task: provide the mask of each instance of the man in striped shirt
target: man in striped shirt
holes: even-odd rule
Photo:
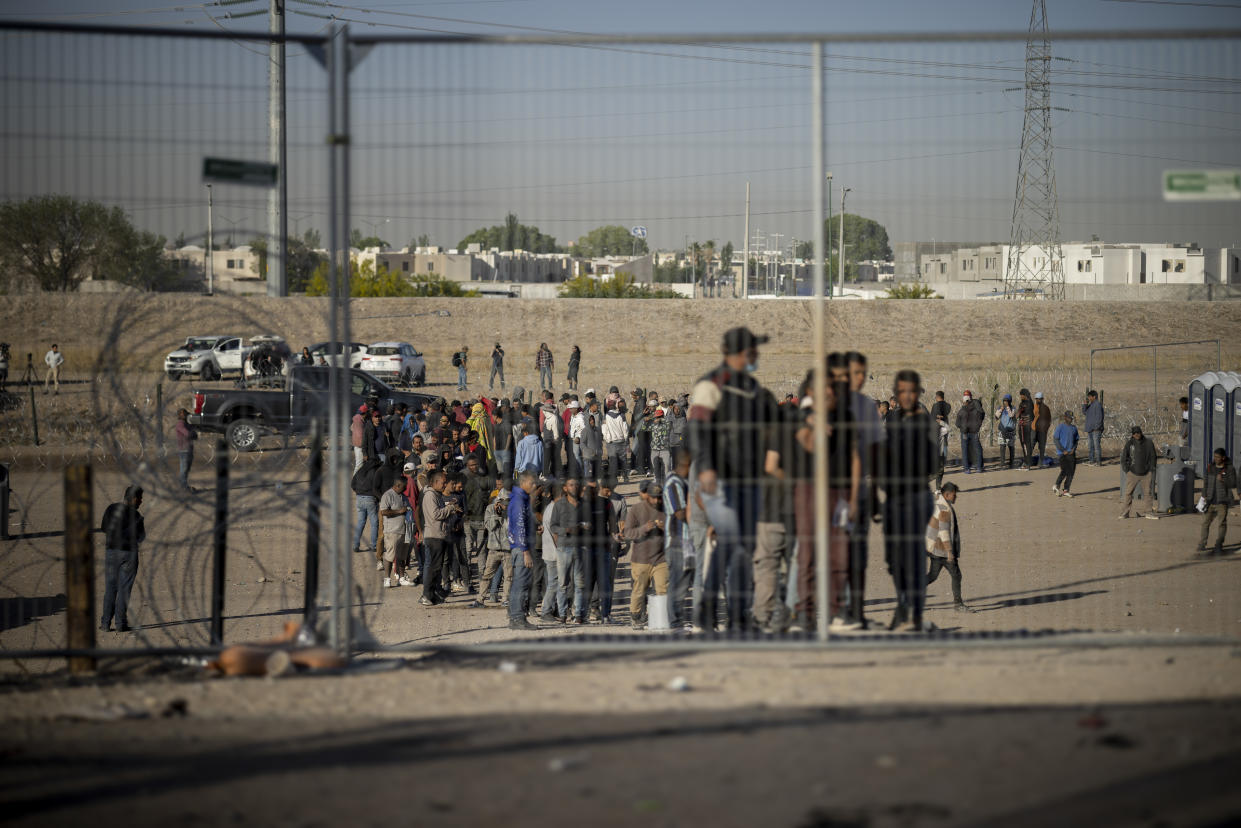
[[[688,521],[689,500],[687,480],[691,465],[691,457],[688,451],[682,448],[673,452],[672,471],[667,477],[663,491],[664,509],[667,519],[665,530],[665,555],[669,568],[669,619],[672,630],[677,630],[686,624],[684,604],[690,585],[693,581],[696,562]]]

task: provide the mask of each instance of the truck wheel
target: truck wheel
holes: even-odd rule
[[[170,381],[175,382],[179,381],[182,375],[178,372],[168,372],[167,375]]]
[[[210,382],[220,379],[220,374],[213,364],[207,363],[203,368],[201,372],[201,377],[204,382]]]
[[[407,368],[400,376],[399,383],[402,387],[409,387],[413,382],[411,373]]]
[[[426,385],[426,372],[424,367],[415,378],[414,385],[420,387]]]
[[[262,432],[258,425],[251,419],[238,419],[229,424],[226,431],[226,436],[231,446],[238,451],[248,452],[257,449]]]

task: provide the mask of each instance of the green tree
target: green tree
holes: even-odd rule
[[[433,273],[407,277],[400,273],[382,267],[376,272],[372,261],[368,260],[360,265],[356,260],[351,263],[350,296],[355,298],[372,297],[451,297],[476,296],[478,292],[464,290],[460,284]],[[309,280],[306,290],[307,296],[329,296],[328,263],[325,261],[317,267]]]
[[[522,225],[515,214],[509,213],[506,217],[504,224],[476,230],[464,238],[458,245],[458,249],[464,250],[471,244],[479,244],[483,250],[496,248],[502,251],[521,250],[536,253],[548,253],[561,252],[554,237],[547,236],[541,233],[537,227]]]
[[[846,213],[843,217],[844,224],[845,262],[845,275],[847,280],[852,278],[854,271],[853,265],[860,261],[875,260],[891,260],[892,254],[888,234],[885,227],[874,220],[858,215]],[[832,266],[836,267],[841,215],[835,215],[824,224],[827,237],[827,249],[832,253]]]
[[[609,255],[624,256],[633,254],[644,255],[650,251],[645,239],[633,237],[628,228],[618,225],[608,225],[593,229],[579,238],[573,248],[575,255],[587,258]]]
[[[814,257],[814,245],[812,241],[801,241],[795,246],[793,254],[795,258],[806,259],[810,259]]]
[[[559,296],[565,298],[612,298],[635,299],[660,298],[685,298],[679,293],[670,289],[658,288],[648,285],[638,284],[632,275],[626,272],[618,272],[609,280],[597,280],[587,276],[581,276],[562,284],[559,290]]]
[[[412,250],[421,247],[431,247],[430,235],[423,233],[414,238],[411,238],[409,246]]]
[[[320,232],[315,228],[310,228],[302,235],[302,241],[305,246],[313,250],[322,248],[322,238]]]
[[[653,281],[657,283],[687,283],[692,281],[692,271],[685,262],[670,261],[663,264],[656,264],[653,269]]]
[[[171,260],[164,256],[165,238],[150,232],[129,227],[114,238],[115,252],[100,269],[97,275],[144,291],[165,291],[174,290],[181,285],[182,278]]]
[[[79,201],[68,196],[52,195],[31,198],[21,202],[10,202],[0,205],[0,275],[7,284],[29,277],[45,291],[67,291],[75,289],[89,275],[102,275],[116,266],[115,258],[135,253],[125,246],[137,240],[136,232],[121,210],[93,201]]]
[[[382,249],[387,249],[390,247],[388,242],[375,235],[364,236],[359,229],[355,228],[351,231],[350,238],[350,247],[360,250],[375,247]]]
[[[930,286],[922,283],[907,283],[905,284],[895,284],[887,289],[885,299],[917,299],[940,298]]]
[[[325,257],[313,249],[304,241],[294,237],[289,239],[285,262],[288,288],[289,292],[301,292],[307,290],[312,275],[320,265],[326,262]],[[268,252],[267,239],[260,237],[250,240],[249,246],[256,254],[256,260],[251,269],[262,278],[267,279],[267,258]]]

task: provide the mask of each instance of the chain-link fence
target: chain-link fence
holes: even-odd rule
[[[286,44],[287,243],[271,237],[268,190],[203,172],[206,158],[262,164],[269,159],[268,36],[198,36],[8,26],[4,33],[2,196],[8,224],[58,214],[78,237],[35,235],[53,255],[7,268],[4,326],[12,350],[0,429],[13,503],[0,580],[4,603],[0,646],[8,655],[66,647],[62,469],[82,459],[94,466],[95,526],[130,484],[143,487],[146,524],[125,633],[99,632],[97,647],[192,652],[211,648],[217,560],[216,438],[228,442],[224,640],[266,640],[305,609],[308,531],[322,520],[321,631],[343,650],[465,646],[786,644],[805,642],[999,641],[1098,633],[1235,635],[1235,600],[1213,590],[1234,559],[1195,559],[1193,517],[1117,522],[1120,510],[1160,517],[1148,500],[1124,507],[1115,468],[1069,470],[1056,444],[1066,409],[1081,434],[1089,349],[1128,342],[1137,327],[1168,340],[1221,336],[1224,367],[1235,358],[1235,312],[1194,305],[866,300],[892,287],[882,261],[911,262],[917,278],[953,238],[950,282],[986,294],[1009,236],[1023,109],[1024,35],[813,39],[352,37],[348,68],[330,58],[346,34],[289,37]],[[1227,203],[1166,205],[1156,187],[1166,165],[1235,166],[1237,35],[1181,32],[1177,39],[1068,36],[1055,40],[1055,158],[1064,241],[1091,236],[1132,244],[1190,231],[1227,272],[1238,208]],[[528,566],[506,509],[525,498],[495,481],[534,468],[529,516],[539,524]],[[382,497],[409,461],[409,530],[390,535]],[[1146,395],[1146,375],[1109,366],[1107,402]],[[1030,451],[1012,450],[1004,394],[1019,430],[1022,387],[1030,391]],[[268,297],[267,250],[283,247],[290,298]],[[329,433],[320,497],[310,495],[313,423]],[[1175,360],[1160,366],[1161,396],[1187,384],[1196,370]],[[199,434],[185,475],[175,428],[179,408]],[[109,577],[103,537],[95,538],[97,604]],[[389,466],[358,484],[356,450]],[[462,511],[448,520],[434,513],[459,485]],[[58,382],[45,383],[53,341],[64,358]],[[367,426],[371,396],[378,398],[380,426]]]

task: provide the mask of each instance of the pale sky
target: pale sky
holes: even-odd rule
[[[645,225],[653,248],[678,249],[687,240],[743,243],[745,182],[751,182],[751,228],[783,246],[811,234],[811,155],[809,46],[757,43],[711,47],[629,46],[555,47],[380,44],[353,73],[353,225],[401,246],[420,233],[449,248],[478,226],[500,223],[509,211],[565,243],[601,224]],[[120,205],[142,226],[170,237],[202,238],[207,218],[200,166],[204,155],[260,160],[266,158],[266,53],[257,43],[6,33],[3,37],[3,199],[61,191]],[[827,168],[833,172],[833,211],[848,186],[847,210],[885,223],[893,240],[1008,241],[1022,124],[1024,43],[829,45],[827,51]],[[1163,169],[1241,168],[1241,50],[1237,41],[1153,41],[1053,43],[1053,132],[1063,240],[1241,242],[1241,202],[1196,205],[1161,201]],[[357,34],[592,32],[675,33],[1025,31],[1031,9],[1025,0],[821,2],[569,2],[565,0],[467,0],[431,2],[288,0],[290,31],[324,32],[333,13]],[[298,46],[290,46],[288,64],[290,229],[326,228],[326,73]],[[265,0],[158,7],[159,0],[51,0],[43,4],[0,2],[0,18],[199,29],[263,30]],[[1221,29],[1241,27],[1241,1],[1047,0],[1052,30]],[[214,186],[217,236],[241,242],[266,229],[262,190]]]

